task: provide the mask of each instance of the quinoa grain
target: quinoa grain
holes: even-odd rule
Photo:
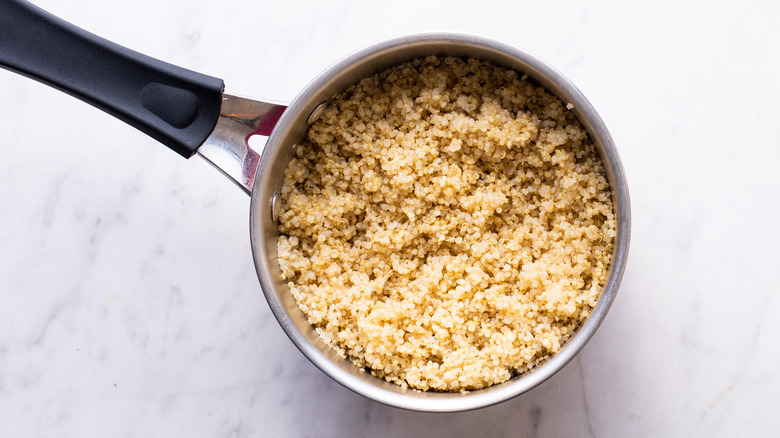
[[[488,387],[524,372],[559,350],[594,308],[606,279],[616,229],[609,183],[592,142],[571,111],[572,107],[515,72],[477,60],[432,56],[393,67],[357,83],[328,105],[287,167],[281,193],[278,258],[282,273],[300,308],[325,342],[343,356],[380,378],[419,390],[462,391]]]

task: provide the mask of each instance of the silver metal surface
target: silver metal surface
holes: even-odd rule
[[[263,150],[252,191],[251,226],[252,251],[261,286],[271,309],[283,329],[304,355],[330,377],[351,390],[384,404],[412,410],[435,412],[463,411],[487,406],[504,401],[530,390],[558,371],[582,349],[603,320],[616,294],[627,260],[630,231],[630,211],[628,190],[623,168],[613,141],[603,122],[589,102],[571,82],[543,61],[522,50],[497,42],[473,36],[456,34],[427,34],[409,36],[384,42],[356,53],[339,62],[320,75],[299,94],[280,119]],[[591,315],[558,353],[529,372],[488,388],[465,393],[422,392],[403,388],[372,376],[337,355],[319,337],[300,310],[280,275],[276,247],[278,236],[277,225],[268,213],[268,207],[281,185],[284,171],[291,158],[295,144],[302,141],[308,128],[308,121],[317,107],[324,101],[328,101],[362,78],[372,75],[394,65],[431,54],[474,58],[483,60],[521,72],[556,95],[565,103],[573,103],[575,113],[589,133],[604,163],[612,189],[617,223],[617,231],[609,275],[599,300]]]
[[[261,151],[256,151],[249,147],[247,139],[267,125],[274,126],[286,106],[266,103],[224,94],[219,117],[213,132],[198,149],[197,153],[233,181],[249,195],[252,189]]]

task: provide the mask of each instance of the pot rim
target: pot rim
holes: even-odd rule
[[[351,54],[329,67],[301,91],[282,116],[270,136],[262,153],[251,195],[250,230],[253,256],[261,287],[272,312],[287,335],[303,354],[317,367],[334,380],[352,391],[384,404],[410,410],[430,412],[450,412],[476,409],[506,401],[532,389],[564,367],[585,345],[602,322],[614,299],[621,281],[627,260],[630,236],[630,203],[625,173],[613,140],[604,123],[591,104],[573,83],[544,61],[528,52],[501,42],[479,36],[459,33],[425,33],[404,36],[380,42]],[[292,151],[289,140],[297,128],[298,136],[302,138],[300,125],[320,103],[333,97],[322,100],[323,90],[333,86],[334,78],[343,78],[348,71],[359,79],[384,69],[371,65],[375,60],[395,54],[406,54],[408,60],[419,56],[408,57],[410,52],[445,46],[480,51],[476,59],[511,61],[498,63],[526,75],[567,103],[574,104],[573,111],[588,132],[600,155],[611,187],[616,218],[616,234],[607,282],[592,313],[566,342],[558,352],[529,371],[504,382],[484,389],[457,393],[425,392],[401,387],[360,371],[351,362],[336,355],[318,336],[296,305],[291,308],[288,287],[275,274],[273,266],[276,262],[275,240],[278,234],[270,208]]]

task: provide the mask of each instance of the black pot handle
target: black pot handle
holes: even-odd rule
[[[108,113],[146,133],[186,158],[192,156],[214,128],[219,116],[224,84],[222,80],[181,68],[138,53],[98,37],[60,19],[23,0],[0,0],[0,66],[37,80],[74,96]]]

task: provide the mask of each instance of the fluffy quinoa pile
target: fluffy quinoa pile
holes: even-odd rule
[[[341,355],[379,378],[418,390],[463,391],[488,387],[526,371],[557,351],[593,309],[606,279],[616,229],[610,188],[595,148],[573,113],[558,98],[513,71],[476,60],[431,57],[402,64],[360,81],[334,100],[311,128],[286,170],[281,193],[278,258],[285,279],[301,310],[325,341]]]

